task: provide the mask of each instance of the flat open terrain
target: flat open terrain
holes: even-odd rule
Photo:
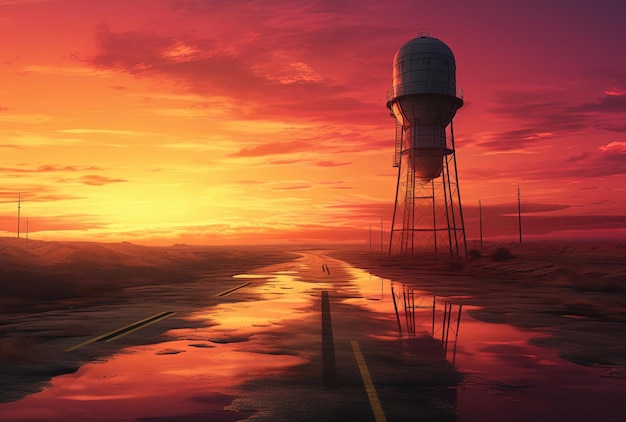
[[[0,404],[0,420],[56,421],[80,415],[81,420],[359,421],[402,420],[464,421],[533,420],[567,421],[575,417],[619,421],[626,409],[618,398],[626,393],[626,343],[624,336],[626,305],[626,247],[619,244],[557,244],[489,245],[473,257],[456,262],[435,257],[392,257],[358,248],[213,247],[185,246],[154,248],[128,244],[28,242],[0,238]],[[450,344],[442,341],[445,326],[444,303],[451,303],[448,318]],[[511,254],[492,254],[502,246]],[[407,308],[406,295],[414,297],[414,304]]]
[[[480,306],[472,315],[484,321],[508,324],[530,330],[550,330],[551,336],[532,341],[556,348],[565,359],[582,364],[614,364],[620,366],[623,374],[626,367],[626,291],[626,243],[568,243],[544,242],[516,244],[486,244],[479,257],[471,258],[452,263],[444,257],[390,257],[380,252],[360,251],[336,251],[332,255],[379,276],[406,283],[440,296],[466,296],[465,303]],[[500,254],[492,256],[501,247],[510,252],[510,256]],[[475,242],[468,245],[468,249],[479,250],[479,245]]]

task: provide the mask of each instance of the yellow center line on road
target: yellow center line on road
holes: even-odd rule
[[[252,282],[248,282],[241,285],[230,289],[216,295],[214,296],[217,297],[223,297],[228,295],[236,291],[237,290],[252,284]]]
[[[126,332],[129,328],[134,327],[131,331],[136,331],[137,329],[145,327],[145,326],[170,316],[174,314],[174,312],[161,312],[154,315],[144,319],[135,322],[121,328],[119,328],[88,340],[74,346],[65,349],[66,353],[77,349],[89,344],[106,338],[116,334],[120,332]]]
[[[359,346],[358,342],[353,340],[351,344],[363,381],[369,400],[376,422],[387,422],[386,417],[376,391],[362,353]]]

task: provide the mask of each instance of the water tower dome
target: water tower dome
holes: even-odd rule
[[[439,39],[426,36],[421,36],[405,43],[396,53],[393,62],[393,92],[392,97],[424,93],[431,93],[456,96],[456,64],[454,56],[450,48]]]
[[[463,105],[462,92],[456,85],[456,65],[454,55],[448,46],[440,40],[427,36],[420,36],[405,43],[396,53],[393,62],[393,87],[387,91],[387,107],[391,110],[397,121],[403,128],[403,136],[396,155],[403,154],[411,154],[410,166],[416,173],[417,180],[427,182],[441,174],[443,157],[452,153],[452,147],[446,143],[445,128],[449,125],[457,110]]]

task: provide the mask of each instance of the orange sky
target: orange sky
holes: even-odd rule
[[[17,228],[17,194],[22,193],[22,233],[28,217],[30,238],[136,242],[148,244],[197,243],[260,243],[291,241],[368,241],[370,222],[377,229],[382,215],[388,231],[393,205],[397,170],[392,167],[394,122],[385,106],[385,92],[391,85],[391,64],[395,51],[424,27],[451,47],[457,59],[457,82],[465,91],[465,104],[455,119],[458,164],[468,238],[478,237],[477,202],[481,197],[487,237],[516,240],[516,186],[521,185],[526,236],[548,238],[625,238],[626,78],[624,6],[620,1],[591,2],[471,2],[347,1],[47,0],[0,0],[0,236],[15,236]]]

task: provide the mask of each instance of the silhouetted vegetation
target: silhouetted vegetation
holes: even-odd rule
[[[491,257],[492,261],[496,262],[500,262],[512,259],[516,258],[515,257],[508,249],[503,247],[499,247],[492,253]]]
[[[468,254],[471,259],[477,259],[481,257],[482,256],[480,251],[477,249],[471,249]]]

